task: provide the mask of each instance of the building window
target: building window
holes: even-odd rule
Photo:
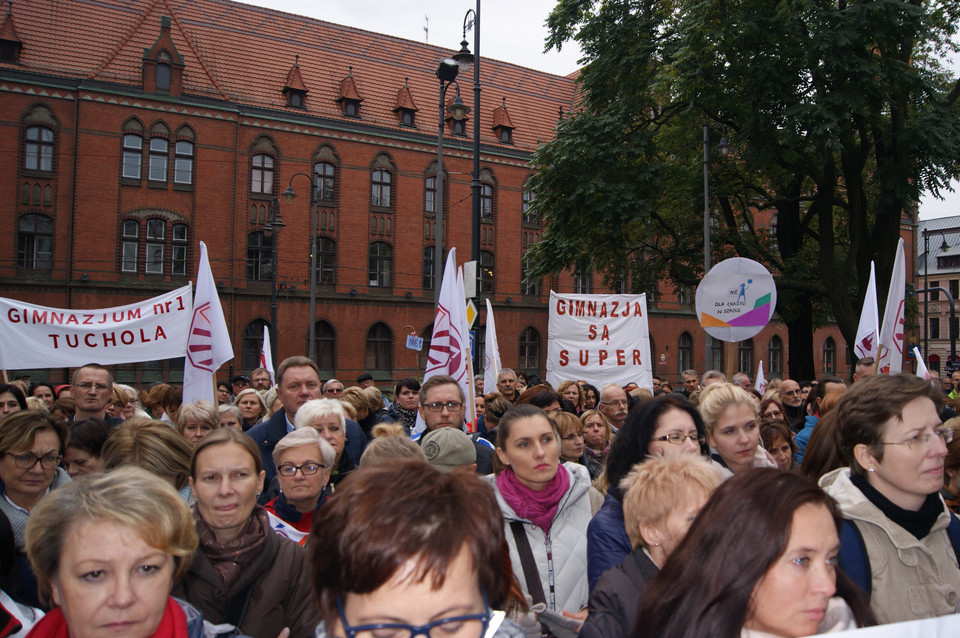
[[[436,214],[437,181],[435,176],[425,178],[424,195],[424,212]]]
[[[343,115],[350,117],[359,117],[359,111],[360,105],[358,101],[344,98],[343,101]]]
[[[783,375],[783,343],[780,337],[775,335],[770,340],[768,344],[768,372],[772,374]]]
[[[148,180],[156,182],[165,182],[167,178],[168,142],[165,138],[154,137],[150,139],[149,154]]]
[[[371,205],[375,207],[388,208],[391,206],[391,186],[392,176],[390,172],[380,169],[372,171],[371,186]]]
[[[158,219],[148,219],[146,222],[146,243],[145,272],[148,274],[163,274],[164,247],[165,233],[165,221]]]
[[[481,184],[480,205],[481,219],[492,219],[493,215],[493,187],[489,184]]]
[[[41,126],[31,126],[26,129],[25,162],[25,170],[52,172],[53,168],[54,142],[54,132],[49,128]]]
[[[930,293],[926,293],[930,301],[939,301],[940,298],[939,281],[934,280],[930,280],[928,287],[931,291]]]
[[[171,274],[176,275],[187,275],[187,257],[188,237],[187,226],[184,224],[173,224],[171,259]]]
[[[320,320],[315,325],[316,362],[321,370],[332,372],[335,368],[336,360],[336,337],[334,328],[330,323],[324,320]]]
[[[401,123],[404,126],[415,127],[415,111],[411,109],[402,108],[400,109]]]
[[[246,278],[250,280],[270,280],[272,276],[272,259],[273,237],[268,237],[261,230],[248,234],[247,251]]]
[[[754,345],[752,339],[747,339],[740,342],[738,348],[738,370],[749,374],[754,368]]]
[[[318,162],[314,165],[317,193],[317,197],[319,201],[331,203],[335,201],[335,167],[332,163],[326,162]]]
[[[335,285],[336,260],[336,243],[332,238],[322,237],[317,237],[317,246],[316,281],[318,285]]]
[[[170,85],[171,68],[169,64],[162,62],[156,65],[156,89],[159,91],[169,91]]]
[[[680,305],[690,305],[692,302],[692,297],[691,290],[689,286],[681,285],[676,289],[677,303]]]
[[[534,327],[531,326],[526,328],[521,332],[519,340],[518,364],[521,369],[532,371],[539,371],[540,367],[540,345],[541,347],[540,335]]]
[[[940,339],[940,317],[931,317],[929,320],[929,339]]]
[[[522,221],[525,223],[533,224],[537,223],[537,216],[532,206],[535,198],[533,190],[527,186],[522,192]]]
[[[540,296],[540,280],[527,281],[528,276],[532,269],[532,262],[528,259],[524,259],[522,263],[521,282],[521,294],[525,295],[536,296]]]
[[[576,270],[573,275],[574,283],[574,294],[592,294],[592,275],[588,272],[584,272],[580,270]]]
[[[494,290],[494,254],[488,251],[481,251],[479,256],[478,273],[478,284],[480,293],[492,294]]]
[[[822,353],[823,357],[822,372],[827,373],[832,373],[835,371],[836,357],[836,345],[834,340],[831,336],[824,341]]]
[[[954,279],[949,281],[948,288],[952,297],[956,302],[960,297],[960,280]]]
[[[139,135],[131,134],[124,134],[123,139],[122,178],[141,179],[142,154],[143,138]]]
[[[710,362],[708,369],[713,369],[721,371],[725,369],[725,353],[724,342],[718,339],[712,339],[711,345]]]
[[[122,229],[122,253],[121,268],[122,272],[137,272],[138,268],[139,226],[139,222],[135,220],[128,220],[123,222]]]
[[[274,158],[268,154],[257,154],[252,157],[251,188],[251,193],[270,194],[273,192],[274,172]]]
[[[677,369],[679,373],[684,370],[688,370],[693,368],[693,341],[691,335],[687,332],[682,332],[678,339],[677,348],[678,365]]]
[[[53,225],[50,217],[38,214],[29,214],[21,217],[18,226],[18,242],[17,267],[41,270],[49,270],[52,266],[52,255]]]
[[[367,333],[365,355],[365,366],[366,370],[392,371],[392,334],[388,326],[381,322],[377,322]]]
[[[466,120],[462,120],[452,119],[452,134],[459,136],[464,136],[466,133]]]
[[[384,242],[373,242],[369,248],[369,286],[374,287],[391,287],[391,271],[392,247],[388,244]]]
[[[425,290],[433,290],[435,285],[435,246],[431,245],[426,245],[423,250],[422,279],[422,288]]]
[[[193,183],[194,143],[187,141],[177,141],[175,145],[174,182],[176,184],[189,185]]]
[[[270,326],[267,322],[261,319],[255,319],[245,326],[243,334],[242,349],[242,365],[244,370],[252,370],[260,366],[260,357],[263,346],[263,340],[264,328]]]

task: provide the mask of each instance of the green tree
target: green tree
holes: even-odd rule
[[[741,255],[765,263],[778,280],[778,311],[788,324],[790,374],[802,378],[814,377],[812,329],[834,317],[848,343],[853,343],[871,259],[876,261],[878,282],[888,281],[904,214],[909,218],[922,191],[939,192],[959,170],[960,122],[956,105],[960,84],[938,61],[953,50],[960,0],[932,2],[888,0],[833,1],[823,0],[561,0],[549,17],[548,49],[574,39],[582,46],[581,102],[558,126],[556,136],[534,155],[536,208],[545,226],[542,240],[530,253],[538,277],[567,267],[594,268],[612,283],[628,277],[634,289],[650,290],[662,279],[677,285],[695,285],[703,275],[703,126],[710,126],[714,143],[725,133],[733,152],[711,162],[712,260]],[[754,223],[763,211],[777,214],[776,233]]]

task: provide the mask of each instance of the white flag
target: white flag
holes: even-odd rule
[[[456,249],[450,248],[444,271],[424,377],[424,381],[434,376],[445,375],[453,377],[461,388],[465,397],[472,397],[472,379],[469,373],[469,336],[466,325],[466,307],[462,284],[458,287],[458,280],[455,255]],[[426,426],[419,414],[413,432],[414,438],[419,438]],[[473,415],[473,405],[471,399],[469,404],[465,406],[465,415]]]
[[[859,322],[854,345],[854,351],[858,358],[876,357],[878,346],[878,332],[879,318],[876,289],[875,270],[875,263],[871,261],[870,274]]]
[[[764,375],[762,360],[758,361],[758,367],[756,375],[755,389],[763,396],[766,392],[767,382]]]
[[[930,375],[920,352],[919,348],[915,346],[913,349],[914,355],[917,361],[917,368],[916,375],[920,378],[926,380],[930,380]]]
[[[463,267],[457,267],[457,293],[461,303],[456,306],[459,313],[458,321],[460,326],[461,334],[466,335],[464,354],[467,366],[466,383],[460,382],[461,389],[464,393],[466,401],[465,410],[465,420],[467,424],[467,432],[472,433],[476,421],[475,404],[475,392],[473,360],[469,327],[466,310],[466,297],[463,273]]]
[[[272,345],[270,340],[269,327],[264,324],[262,350],[260,356],[260,367],[265,368],[269,373],[271,382],[271,386],[275,384],[275,375],[272,358]]]
[[[208,259],[206,245],[200,241],[200,255],[193,307],[193,317],[187,342],[183,381],[183,403],[189,403],[201,400],[207,400],[216,405],[217,401],[214,394],[214,374],[221,365],[234,357],[233,349]]]
[[[484,383],[484,393],[494,392],[496,388],[497,378],[502,367],[499,351],[494,316],[490,300],[487,297],[486,302],[487,314],[485,336]]]
[[[886,374],[902,372],[902,366],[904,339],[905,260],[903,242],[902,238],[898,241],[897,253],[891,278],[880,334],[880,345],[882,350],[878,367],[878,372]]]

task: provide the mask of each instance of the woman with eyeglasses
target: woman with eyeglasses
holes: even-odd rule
[[[839,447],[849,466],[825,474],[819,484],[836,500],[845,519],[841,539],[840,562],[842,569],[868,593],[871,607],[881,624],[955,613],[960,602],[960,570],[957,549],[960,545],[960,527],[940,496],[947,445],[953,438],[953,431],[941,423],[938,410],[943,395],[927,381],[910,374],[873,375],[856,382],[839,400],[837,410]]]
[[[274,530],[290,539],[302,543],[310,532],[314,514],[326,501],[326,490],[335,456],[333,447],[313,429],[308,427],[295,430],[285,436],[277,443],[273,453],[280,489],[278,496],[263,506],[272,517]]]
[[[18,579],[15,594],[32,607],[43,607],[37,595],[37,580],[26,557],[24,533],[31,512],[48,493],[70,481],[69,475],[59,464],[63,456],[68,435],[66,423],[43,411],[35,410],[21,410],[5,418],[0,434],[0,509],[9,521],[14,531],[18,568]]]
[[[590,523],[587,533],[588,559],[588,575],[591,591],[601,575],[607,570],[620,564],[633,548],[624,523],[622,482],[636,466],[654,455],[663,458],[689,454],[707,457],[709,452],[706,442],[704,423],[696,409],[686,400],[667,395],[661,395],[649,401],[638,409],[630,413],[612,445],[606,467],[605,478],[609,486],[602,507]]]
[[[762,400],[760,404],[760,415],[762,419],[787,420],[781,403],[778,399],[770,397]]]
[[[316,638],[362,638],[373,636],[444,638],[521,638],[525,633],[501,611],[510,601],[510,571],[503,558],[504,531],[502,518],[492,490],[472,473],[440,473],[422,461],[406,460],[361,468],[316,515],[316,527],[324,533],[311,536],[310,545],[314,592],[322,620],[316,631]]]

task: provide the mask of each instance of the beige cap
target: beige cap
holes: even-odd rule
[[[421,441],[421,448],[431,466],[442,472],[449,472],[460,466],[476,463],[476,448],[469,436],[461,430],[453,427],[443,427],[424,434]]]

